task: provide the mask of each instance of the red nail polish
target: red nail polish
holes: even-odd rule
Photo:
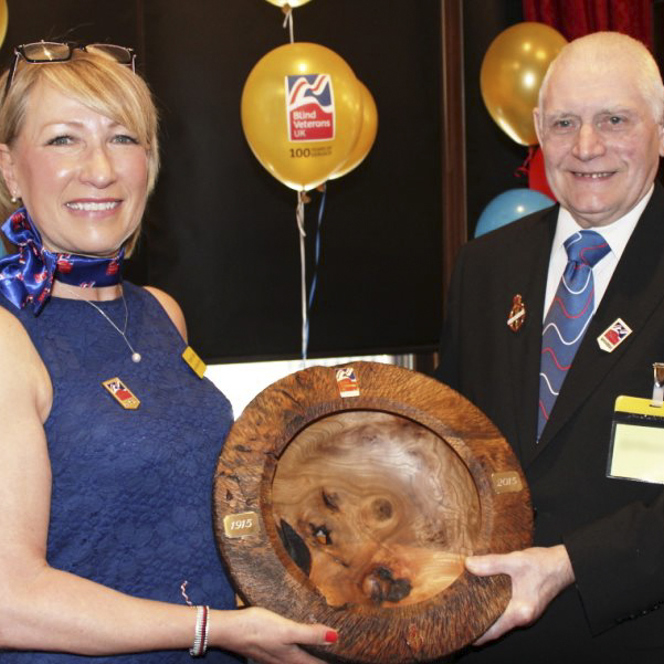
[[[325,641],[329,643],[333,643],[337,642],[338,638],[338,633],[335,631],[327,631],[325,635]]]

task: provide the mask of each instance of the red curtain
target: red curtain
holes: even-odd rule
[[[652,0],[523,0],[524,20],[544,23],[558,30],[566,39],[571,40],[595,31],[615,31],[627,34],[641,41],[653,52],[653,19]]]

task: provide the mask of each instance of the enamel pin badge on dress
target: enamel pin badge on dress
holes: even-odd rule
[[[123,408],[132,410],[138,408],[141,402],[126,385],[126,384],[117,377],[104,381],[102,384],[113,397]]]
[[[514,332],[518,332],[525,321],[526,315],[526,308],[524,303],[520,294],[516,294],[513,298],[512,305],[508,315],[507,324],[510,329]]]
[[[632,329],[621,319],[619,318],[614,322],[597,338],[598,346],[604,351],[609,353],[612,352],[632,333]]]

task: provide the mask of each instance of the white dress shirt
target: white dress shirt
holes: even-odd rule
[[[594,309],[596,310],[607,288],[618,262],[633,231],[654,190],[654,184],[649,191],[633,209],[621,218],[605,226],[592,228],[602,236],[610,246],[610,252],[605,256],[593,267],[594,292]],[[568,261],[567,253],[564,247],[564,243],[573,233],[584,230],[572,217],[566,209],[560,206],[555,235],[550,256],[543,316],[544,319],[553,300],[561,278]]]

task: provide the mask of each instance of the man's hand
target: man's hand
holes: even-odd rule
[[[474,644],[481,645],[498,638],[515,628],[530,624],[540,617],[548,605],[560,592],[574,581],[574,575],[569,557],[564,544],[547,548],[531,548],[507,554],[502,554],[468,557],[465,562],[467,570],[476,576],[487,576],[501,574],[510,575],[512,582],[512,596],[505,611],[491,627]]]

